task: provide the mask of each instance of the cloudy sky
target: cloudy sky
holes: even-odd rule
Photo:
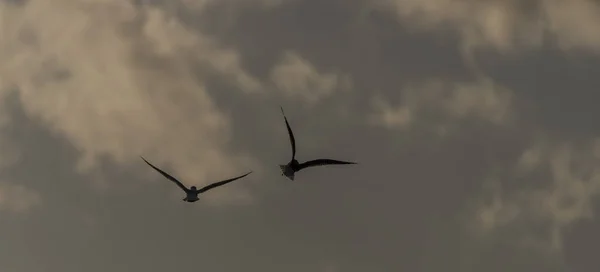
[[[599,271],[600,221],[595,215],[600,207],[596,197],[600,192],[600,3],[592,0],[136,0],[0,0],[0,271],[5,272],[151,272],[183,270],[225,272],[363,272],[367,271],[462,272]],[[281,176],[277,165],[286,162],[292,155],[279,107],[283,106],[296,135],[299,160],[326,157],[357,161],[359,165],[305,170],[292,182]],[[200,186],[255,170],[251,176],[207,193],[198,203],[184,203],[179,189],[143,163],[140,155],[189,184]]]

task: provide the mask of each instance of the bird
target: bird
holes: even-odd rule
[[[144,158],[140,156],[146,163],[165,177],[173,182],[186,193],[186,197],[181,200],[192,203],[198,201],[199,199],[198,195],[216,187],[224,185],[231,182],[249,175],[252,171],[240,176],[233,178],[213,183],[204,187],[198,190],[195,185],[188,188],[184,185],[178,180],[172,176],[158,168],[153,165]]]
[[[285,176],[289,179],[293,181],[295,177],[295,173],[303,169],[310,167],[326,165],[342,165],[357,164],[356,162],[352,162],[344,161],[329,159],[317,159],[308,161],[301,163],[297,160],[295,158],[296,151],[295,140],[292,130],[286,117],[283,108],[280,106],[282,114],[284,118],[289,136],[292,149],[292,157],[290,161],[285,165],[279,165],[282,172],[282,176]]]

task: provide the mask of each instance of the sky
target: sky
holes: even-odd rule
[[[0,272],[158,272],[162,271],[267,272],[362,272],[366,271],[457,272],[598,272],[600,187],[600,106],[600,2],[589,0],[175,0],[0,0]],[[314,168],[298,173],[294,182],[282,177],[278,165],[290,161],[291,149],[279,107],[283,107],[296,136],[298,160],[329,158],[356,161],[358,165]],[[202,195],[200,201],[186,204],[183,192],[144,163],[140,155],[189,185],[201,186],[252,171],[251,175]]]

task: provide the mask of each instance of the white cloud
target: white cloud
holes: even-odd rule
[[[498,180],[489,180],[483,183],[484,184],[483,193],[484,197],[481,199],[485,199],[484,203],[480,203],[479,209],[475,211],[476,217],[477,225],[476,233],[486,233],[498,227],[504,226],[514,220],[519,215],[520,211],[519,207],[513,203],[504,199],[505,195],[503,192],[501,184]]]
[[[593,216],[591,199],[600,193],[600,157],[597,153],[600,143],[600,139],[584,145],[577,145],[570,143],[554,143],[540,140],[524,151],[522,159],[516,163],[513,177],[526,177],[517,180],[524,182],[520,187],[530,189],[513,192],[503,192],[503,184],[498,183],[485,194],[479,207],[475,213],[475,220],[480,232],[484,234],[493,234],[507,228],[520,229],[517,239],[524,239],[528,246],[533,246],[552,252],[560,252],[562,244],[562,238],[561,233],[564,228],[584,218],[588,218]],[[540,181],[527,173],[548,173],[549,180]],[[517,182],[508,178],[502,182],[511,183]]]
[[[373,100],[373,105],[375,109],[375,114],[371,116],[370,120],[373,124],[382,125],[389,128],[409,129],[418,118],[425,118],[433,113],[440,118],[437,125],[449,125],[451,121],[469,117],[481,119],[497,124],[503,124],[511,118],[512,94],[508,90],[496,85],[491,80],[483,80],[473,83],[447,83],[437,80],[433,80],[418,84],[411,84],[402,89],[400,96],[400,104],[394,108],[389,102],[378,97]]]
[[[105,155],[119,162],[141,162],[138,156],[143,155],[153,162],[164,167],[171,166],[176,175],[188,183],[201,185],[245,172],[252,166],[256,171],[257,164],[247,154],[231,154],[226,150],[230,134],[229,119],[216,108],[202,81],[202,75],[193,74],[191,65],[203,65],[232,79],[242,90],[250,92],[260,90],[260,83],[241,69],[236,51],[221,48],[209,37],[188,29],[175,18],[154,7],[149,6],[135,7],[127,1],[113,0],[29,0],[22,6],[0,4],[0,36],[0,91],[17,87],[22,105],[27,114],[41,119],[55,131],[67,138],[83,155],[78,169],[85,171],[95,168],[97,157]]]
[[[567,50],[574,49],[586,49],[595,51],[596,53],[600,53],[600,3],[592,0],[577,0],[569,1],[547,0],[542,2],[543,7],[547,18],[547,28],[553,33],[557,35],[560,46]]]
[[[25,212],[38,205],[41,203],[41,198],[38,193],[23,186],[15,184],[4,182],[0,182],[0,211],[19,212]]]
[[[274,84],[276,89],[283,92],[289,97],[294,98],[298,98],[310,104],[313,104],[322,99],[333,94],[336,90],[343,91],[348,90],[351,86],[350,78],[346,76],[333,73],[319,73],[311,63],[292,51],[288,51],[282,55],[280,62],[271,70],[270,77]]]
[[[407,25],[423,29],[445,28],[449,26],[454,27],[462,37],[464,47],[469,48],[482,46],[489,47],[505,52],[518,48],[527,48],[540,46],[543,41],[543,36],[549,33],[555,37],[564,49],[581,49],[600,53],[600,6],[596,0],[574,0],[570,1],[554,0],[538,0],[530,1],[506,0],[491,0],[487,1],[469,0],[382,0],[372,2],[379,8],[386,8],[393,7],[398,15]]]

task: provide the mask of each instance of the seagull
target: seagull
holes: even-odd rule
[[[173,182],[186,193],[186,197],[182,200],[190,203],[195,202],[199,200],[198,195],[216,187],[226,184],[233,181],[244,177],[252,173],[252,171],[240,176],[222,181],[213,183],[202,188],[198,190],[194,185],[189,188],[185,186],[178,180],[172,176],[158,168],[153,165],[145,159],[141,157],[147,164],[160,173],[165,177]]]
[[[358,164],[354,162],[349,162],[330,159],[317,159],[300,163],[295,159],[296,148],[295,143],[295,139],[291,128],[286,117],[282,107],[280,107],[283,116],[285,121],[291,144],[292,150],[292,158],[288,164],[284,165],[279,165],[282,172],[282,176],[286,176],[288,178],[293,181],[294,179],[295,173],[305,168],[324,165],[335,165]]]

